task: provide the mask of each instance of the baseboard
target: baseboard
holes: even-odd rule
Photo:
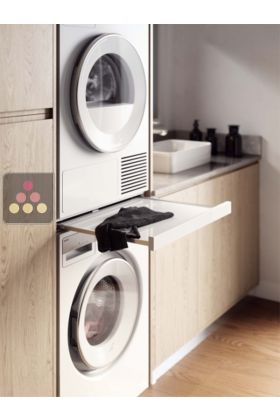
[[[176,364],[189,353],[195,348],[203,341],[212,333],[217,329],[219,325],[217,321],[204,330],[188,342],[173,354],[161,364],[151,372],[151,384],[155,384],[158,379]]]
[[[265,281],[267,282],[260,282],[258,286],[257,287],[250,291],[249,295],[255,296],[258,297],[269,300],[280,302],[280,283],[271,282]]]

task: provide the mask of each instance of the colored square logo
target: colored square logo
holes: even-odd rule
[[[50,223],[53,219],[53,173],[9,173],[4,175],[3,180],[3,218],[6,223],[12,223],[23,224],[30,223],[34,224],[45,223]]]

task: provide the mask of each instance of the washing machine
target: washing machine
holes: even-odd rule
[[[59,175],[58,190],[58,221],[139,195],[148,189],[148,160],[149,138],[148,111],[148,73],[149,51],[149,25],[92,25],[59,25],[57,34],[58,42],[58,95],[57,118],[58,153],[58,171]]]
[[[59,245],[59,348],[58,387],[60,396],[137,396],[149,386],[149,368],[148,285],[148,250],[146,246],[130,243],[128,249],[118,252],[109,252],[102,254],[98,252],[96,240],[92,235],[67,232],[59,235],[58,239]]]

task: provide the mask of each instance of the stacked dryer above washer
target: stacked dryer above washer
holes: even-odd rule
[[[58,146],[59,182],[58,219],[61,220],[142,194],[148,187],[148,160],[149,138],[148,113],[148,94],[149,30],[148,25],[60,25],[58,36],[59,96],[58,101]]]

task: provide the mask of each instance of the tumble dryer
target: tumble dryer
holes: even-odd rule
[[[136,396],[149,386],[149,370],[148,277],[148,249],[144,246],[129,243],[129,248],[123,251],[100,254],[97,249],[96,239],[91,235],[70,232],[59,235],[59,364],[58,387],[60,396]]]
[[[58,30],[58,150],[59,180],[58,219],[61,220],[142,194],[148,187],[148,160],[149,138],[148,111],[148,82],[149,40],[149,25],[91,25],[59,25]]]

